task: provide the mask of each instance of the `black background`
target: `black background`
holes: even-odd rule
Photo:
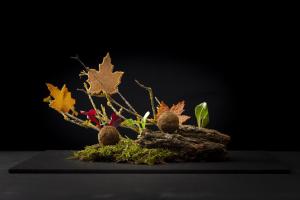
[[[156,19],[151,17],[146,20],[138,20],[138,15],[128,19],[118,18],[114,20],[99,16],[93,19],[97,22],[81,21],[79,12],[75,18],[67,15],[63,18],[57,16],[53,9],[46,17],[42,10],[36,13],[20,15],[19,19],[8,22],[3,39],[4,58],[1,76],[2,93],[1,98],[2,126],[0,144],[0,149],[9,150],[54,149],[76,149],[97,142],[96,132],[88,130],[66,123],[60,115],[41,101],[49,94],[44,82],[49,82],[61,87],[65,82],[77,101],[76,110],[85,110],[90,108],[86,96],[76,91],[85,79],[79,79],[78,75],[82,68],[80,64],[69,58],[77,53],[88,66],[97,68],[106,52],[110,52],[115,69],[125,71],[120,90],[141,113],[150,109],[146,92],[134,84],[134,78],[153,88],[156,96],[170,105],[181,100],[186,100],[186,114],[194,117],[194,106],[203,101],[208,102],[210,114],[210,127],[228,134],[233,138],[229,149],[300,150],[297,140],[298,132],[293,128],[297,123],[297,91],[297,81],[296,64],[291,63],[282,36],[260,25],[254,30],[238,22],[234,25],[227,24],[223,26],[216,24],[206,27],[196,15],[187,20],[179,20],[169,17]],[[193,117],[188,123],[197,124]]]

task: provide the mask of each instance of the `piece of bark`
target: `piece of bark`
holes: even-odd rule
[[[178,153],[176,160],[181,161],[188,161],[211,160],[216,161],[227,160],[228,156],[226,145],[230,140],[230,137],[215,130],[211,129],[198,128],[193,126],[186,125],[180,127],[176,132],[171,134],[158,131],[145,130],[141,135],[137,141],[137,143],[144,147],[151,148],[163,148],[171,150]]]
[[[196,127],[191,125],[181,125],[178,130],[177,133],[186,137],[193,137],[205,139],[214,142],[223,144],[227,145],[230,140],[230,136],[229,136],[218,131],[213,129],[201,128]]]

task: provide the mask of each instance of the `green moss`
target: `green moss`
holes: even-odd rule
[[[144,164],[151,165],[163,163],[167,161],[170,161],[174,159],[177,153],[164,149],[152,149],[144,148],[137,144],[132,140],[128,138],[122,138],[118,144],[114,145],[103,146],[98,144],[90,146],[84,148],[86,149],[74,152],[72,158],[81,160],[86,161],[102,161],[127,162],[137,164]]]

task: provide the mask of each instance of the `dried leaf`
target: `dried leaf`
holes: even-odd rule
[[[71,109],[75,114],[74,106],[76,101],[71,96],[71,92],[69,92],[65,84],[60,91],[60,89],[59,89],[55,86],[49,83],[46,83],[47,86],[49,91],[50,91],[50,95],[53,99],[54,100],[49,100],[49,106],[59,112],[68,113]]]
[[[171,108],[170,107],[170,111],[171,111],[178,115],[181,115],[184,111],[185,102],[183,101],[180,102],[175,105],[173,104]]]
[[[162,100],[157,108],[157,112],[156,117],[157,120],[159,116],[163,113],[170,110],[169,106],[167,105],[166,105]]]
[[[108,94],[113,94],[117,92],[118,90],[118,86],[121,82],[121,79],[124,72],[119,71],[113,72],[113,67],[109,53],[107,53],[107,54],[104,58],[102,63],[99,66],[99,71],[98,71],[94,69],[89,69],[88,72],[88,78],[87,82],[90,84],[89,92],[94,95],[98,95],[104,92]]]
[[[184,111],[185,102],[183,101],[180,102],[175,105],[173,103],[173,106],[171,108],[162,101],[161,102],[159,106],[158,105],[156,119],[163,113],[167,111],[169,111],[173,112],[177,115],[179,119],[179,123],[181,124],[188,120],[190,117],[191,116],[183,115],[182,114]]]
[[[178,115],[179,120],[179,124],[183,124],[185,122],[189,119],[190,119],[190,116],[184,115]]]

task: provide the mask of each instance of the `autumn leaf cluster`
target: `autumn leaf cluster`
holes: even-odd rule
[[[124,72],[120,71],[114,71],[114,65],[112,64],[110,55],[108,52],[99,65],[98,69],[86,68],[81,74],[88,76],[84,84],[85,92],[88,96],[92,106],[91,110],[85,111],[80,111],[80,114],[87,116],[87,122],[76,117],[77,113],[75,107],[76,100],[72,96],[71,92],[69,92],[67,86],[63,85],[61,89],[49,83],[46,84],[51,95],[43,100],[49,103],[50,107],[64,115],[65,119],[71,122],[81,126],[90,128],[91,127],[97,130],[103,125],[123,126],[131,129],[139,133],[141,133],[146,127],[146,125],[155,124],[160,115],[166,111],[170,111],[174,113],[178,116],[180,125],[185,122],[191,117],[182,114],[184,111],[185,101],[180,101],[179,103],[175,104],[170,107],[162,101],[158,105],[157,110],[155,110],[152,89],[141,84],[137,81],[138,85],[150,92],[151,107],[153,112],[153,118],[149,118],[150,112],[148,111],[143,115],[138,113],[120,92],[118,88],[121,82]],[[107,106],[110,107],[113,112],[110,118],[106,115],[105,106],[101,105],[101,110],[97,109],[93,99],[93,97],[106,97],[106,102]],[[113,98],[115,94],[119,95],[124,102],[126,106],[122,105]],[[124,112],[135,117],[133,118],[124,117],[123,112]]]

